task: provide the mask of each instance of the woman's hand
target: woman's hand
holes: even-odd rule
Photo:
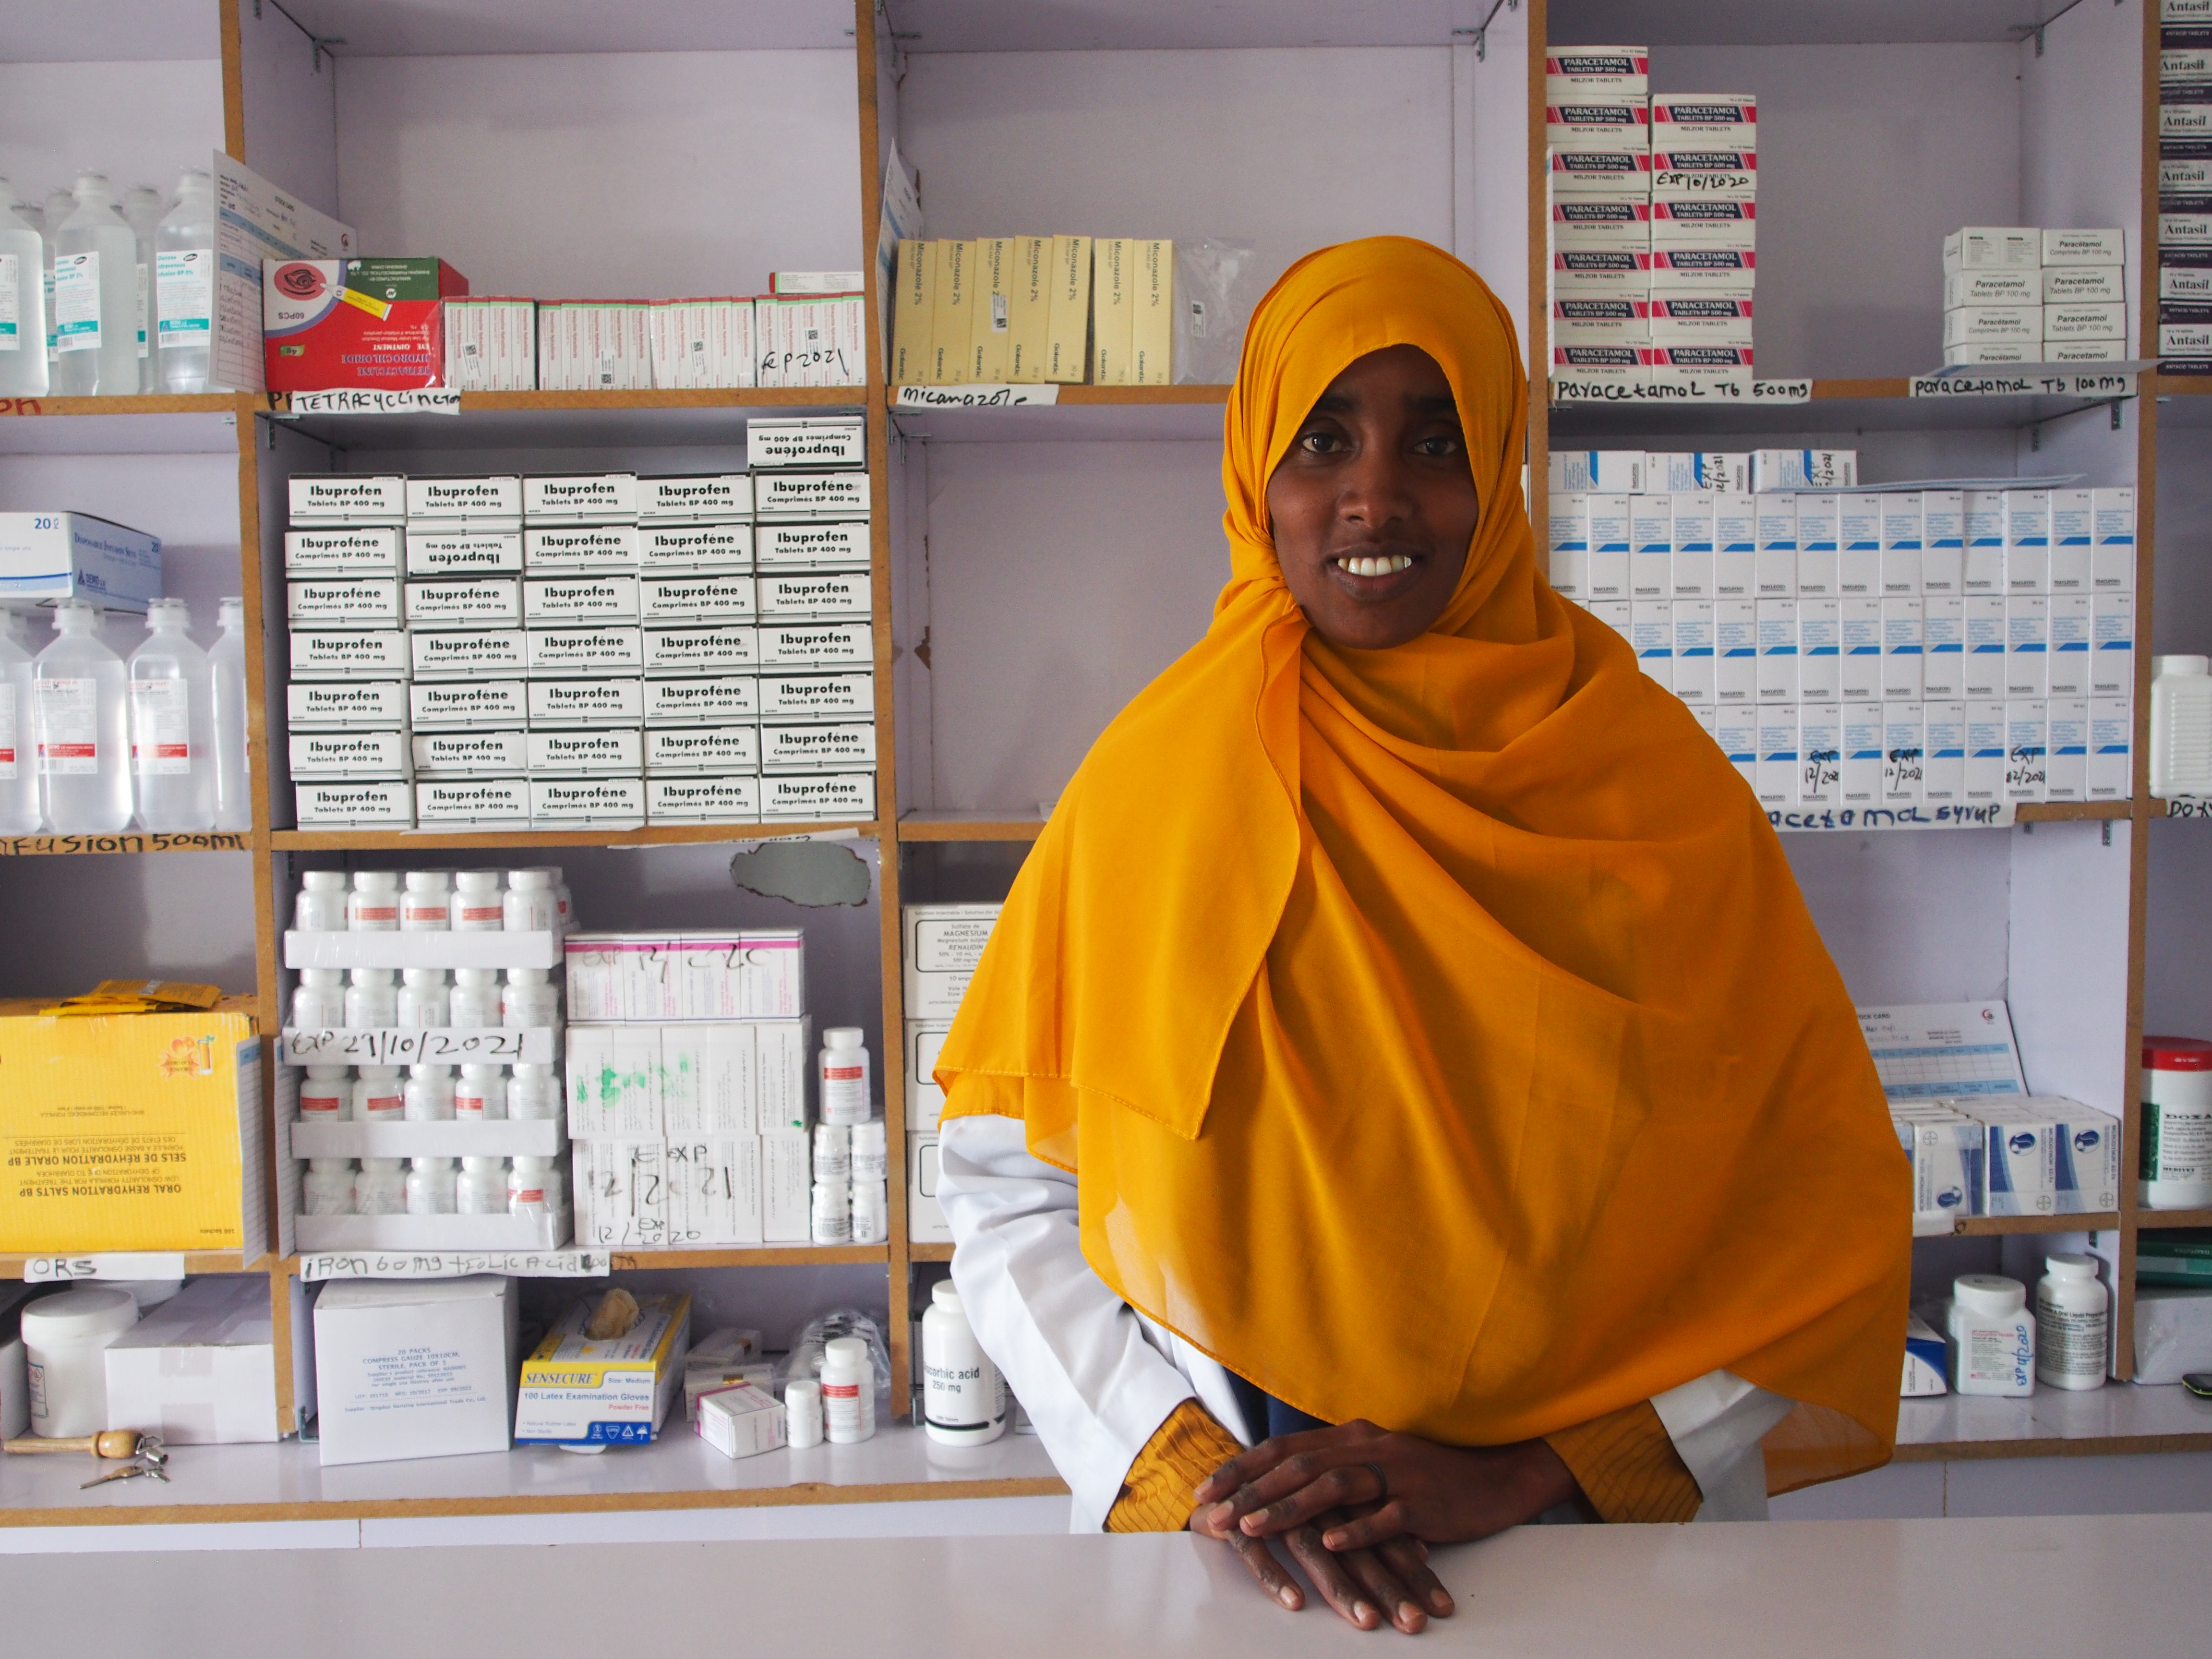
[[[1344,1569],[1349,1567],[1387,1606],[1400,1607],[1399,1627],[1417,1630],[1402,1615],[1419,1607],[1400,1592],[1410,1587],[1439,1615],[1450,1612],[1450,1599],[1425,1565],[1425,1544],[1477,1540],[1526,1522],[1576,1495],[1578,1488],[1563,1461],[1540,1439],[1497,1448],[1453,1449],[1358,1419],[1343,1425],[1268,1439],[1225,1462],[1195,1491],[1192,1529],[1232,1542],[1265,1588],[1291,1607],[1297,1589],[1267,1549],[1264,1540],[1279,1535],[1338,1611],[1364,1629],[1374,1626],[1354,1613],[1360,1601]],[[1396,1589],[1383,1587],[1377,1572],[1395,1581]],[[1326,1577],[1310,1557],[1335,1570]]]
[[[1291,1526],[1281,1534],[1283,1543],[1328,1602],[1361,1631],[1378,1628],[1386,1609],[1389,1621],[1402,1632],[1417,1633],[1425,1627],[1429,1615],[1447,1616],[1455,1609],[1452,1599],[1426,1565],[1427,1547],[1416,1538],[1398,1536],[1374,1549],[1331,1550],[1322,1543],[1323,1528],[1345,1517],[1330,1511],[1312,1522]],[[1206,1504],[1192,1513],[1188,1529],[1227,1543],[1243,1562],[1263,1589],[1292,1612],[1304,1606],[1304,1591],[1274,1555],[1267,1539],[1247,1533],[1233,1523],[1223,1528],[1210,1524],[1210,1513],[1218,1506]]]

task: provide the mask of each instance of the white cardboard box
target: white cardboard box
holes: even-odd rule
[[[107,1427],[157,1432],[167,1445],[274,1443],[279,1437],[272,1316],[268,1281],[258,1275],[198,1277],[117,1338],[104,1353],[108,1405]],[[312,1408],[312,1391],[301,1413]]]
[[[939,1137],[936,1133],[908,1134],[908,1227],[909,1243],[952,1243],[951,1230],[937,1199],[939,1172]]]
[[[902,951],[907,1017],[911,1020],[950,1022],[975,971],[1002,907],[997,904],[934,904],[902,906]]]
[[[769,1393],[750,1384],[742,1383],[700,1395],[696,1430],[701,1438],[732,1460],[775,1449],[787,1444],[786,1407]]]
[[[904,1065],[907,1125],[909,1131],[936,1131],[945,1102],[945,1092],[935,1082],[933,1075],[938,1055],[950,1030],[950,1021],[916,1018],[906,1020]]]
[[[80,599],[102,608],[143,612],[162,591],[161,544],[157,538],[82,513],[0,513],[0,595],[15,603]]]
[[[317,1299],[313,1318],[320,1460],[325,1466],[507,1450],[519,1344],[519,1297],[514,1280],[495,1274],[450,1279],[401,1280],[344,1279],[328,1283]]]

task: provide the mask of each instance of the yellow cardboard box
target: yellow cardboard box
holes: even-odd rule
[[[253,1256],[266,1249],[265,1138],[259,1071],[260,1045],[241,998],[205,1012],[64,1018],[37,1014],[35,1001],[0,1001],[0,1252],[48,1255],[110,1251],[239,1250]]]

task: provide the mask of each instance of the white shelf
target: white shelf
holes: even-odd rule
[[[351,1121],[327,1123],[295,1121],[288,1125],[289,1155],[295,1158],[352,1158],[431,1157],[557,1157],[568,1146],[564,1121],[559,1119],[381,1123]]]
[[[284,935],[286,968],[418,969],[555,969],[563,964],[560,934],[551,932],[304,932],[289,929]]]
[[[2197,1399],[2179,1385],[2142,1385],[2110,1382],[2103,1389],[2078,1393],[2044,1388],[2027,1398],[2016,1400],[1954,1395],[1901,1401],[1898,1431],[1899,1461],[1928,1461],[1930,1455],[1966,1457],[2047,1455],[2069,1451],[2120,1452],[2191,1449],[2212,1449],[2212,1401]]]
[[[570,1215],[566,1209],[544,1217],[511,1215],[300,1215],[294,1219],[297,1250],[300,1254],[389,1250],[444,1252],[514,1251],[548,1251],[560,1249],[570,1237]]]

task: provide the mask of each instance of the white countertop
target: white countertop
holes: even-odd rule
[[[985,1656],[1267,1655],[1268,1659],[1357,1651],[1470,1652],[1535,1659],[1633,1653],[1640,1659],[1735,1659],[1739,1656],[1920,1659],[1981,1628],[1962,1650],[2028,1659],[2203,1652],[2212,1625],[2212,1516],[1526,1528],[1436,1558],[1462,1611],[1419,1638],[1356,1632],[1318,1604],[1292,1615],[1262,1597],[1224,1549],[1185,1534],[60,1555],[0,1558],[11,1652],[195,1659],[295,1659],[303,1641],[322,1659],[389,1659],[394,1655],[836,1653],[974,1659]],[[1969,1623],[1969,1603],[1988,1609],[1986,1625]]]

